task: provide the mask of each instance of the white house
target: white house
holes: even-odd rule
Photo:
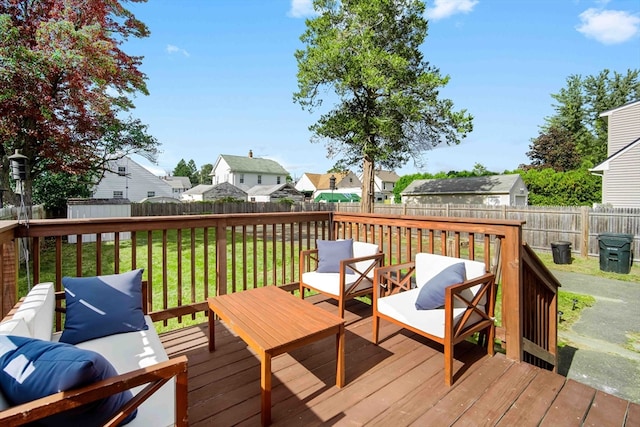
[[[600,116],[605,118],[608,123],[608,158],[590,171],[595,174],[602,176],[602,203],[615,207],[626,208],[640,208],[640,99],[608,111],[603,112]]]
[[[138,202],[150,197],[173,197],[173,190],[171,185],[128,157],[112,160],[108,162],[108,170],[98,184],[94,187],[92,198],[99,199],[127,199],[133,202]]]
[[[394,203],[394,195],[393,191],[396,183],[400,178],[394,171],[376,170],[374,173],[374,192],[375,196],[374,201],[377,203]],[[362,180],[362,175],[360,175],[360,179]]]
[[[231,155],[220,155],[213,167],[211,175],[213,184],[218,184],[226,182],[231,184],[246,191],[256,185],[278,185],[286,183],[286,179],[289,174],[280,164],[273,160],[253,157],[252,151],[250,149],[248,157]]]
[[[171,185],[174,198],[179,198],[182,193],[192,188],[192,184],[189,177],[181,176],[166,176],[162,178],[162,179]]]
[[[415,180],[405,188],[401,194],[403,203],[428,204],[481,204],[495,206],[526,206],[528,202],[528,189],[519,174],[510,174],[508,175],[499,175],[461,178]]]

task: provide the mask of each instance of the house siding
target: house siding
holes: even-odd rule
[[[611,156],[640,136],[640,101],[625,108],[623,108],[611,112],[608,122],[608,156]]]
[[[109,170],[113,172],[107,172],[94,189],[92,198],[101,199],[110,199],[115,197],[114,193],[119,192],[123,198],[135,202],[139,202],[148,197],[150,192],[156,197],[173,197],[173,191],[170,184],[152,173],[134,161],[128,158],[121,159],[113,160],[109,162]],[[124,176],[117,173],[120,167],[126,168]]]
[[[611,160],[610,169],[604,173],[603,180],[603,189],[602,198],[603,203],[618,208],[640,208],[640,145],[637,145],[619,157]]]
[[[610,160],[609,169],[603,173],[602,190],[602,202],[613,207],[640,207],[640,144],[635,146]],[[607,113],[608,119],[608,156],[611,156],[627,146],[640,137],[640,101],[627,106],[615,109]]]

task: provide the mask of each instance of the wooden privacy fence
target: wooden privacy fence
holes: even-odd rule
[[[376,213],[387,215],[407,215],[457,217],[525,221],[523,228],[523,240],[533,249],[551,251],[551,242],[566,241],[571,243],[572,252],[583,257],[599,256],[599,246],[598,235],[605,233],[619,233],[635,235],[631,249],[635,255],[634,262],[640,262],[640,209],[634,208],[577,207],[511,206],[494,206],[465,204],[461,205],[443,204],[413,205],[386,205],[376,204],[374,208]],[[334,204],[336,212],[358,212],[360,208],[359,204],[347,203]]]

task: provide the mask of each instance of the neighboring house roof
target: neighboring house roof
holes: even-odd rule
[[[288,172],[276,161],[264,158],[229,155],[220,155],[218,162],[222,159],[227,163],[232,172],[240,172],[264,174],[279,175],[288,175]],[[211,174],[213,175],[216,168],[214,167]]]
[[[636,104],[640,104],[640,100],[634,100],[615,108],[609,110],[603,111],[605,112],[600,113],[600,117],[607,117],[611,115],[611,114],[620,110],[628,108]]]
[[[223,182],[215,185],[200,184],[181,194],[186,195],[202,195],[207,194],[210,198],[214,199],[230,197],[245,199],[247,195],[247,193],[241,189],[227,182]]]
[[[596,175],[602,175],[603,171],[609,170],[610,162],[615,159],[620,157],[637,145],[640,145],[640,137],[610,156],[601,163],[597,165],[593,168],[589,169],[589,171]]]
[[[288,183],[272,185],[257,185],[250,188],[247,192],[248,196],[269,196],[276,192],[280,191],[286,188],[288,191],[290,193],[302,196],[303,193],[296,189],[292,184]]]
[[[359,202],[360,198],[357,194],[351,193],[330,193],[324,192],[317,195],[313,202],[327,202],[331,203],[336,202]]]
[[[498,194],[509,193],[520,177],[517,173],[508,175],[499,175],[475,177],[440,179],[414,180],[401,194],[403,195],[418,194]]]
[[[140,203],[147,203],[145,202],[152,203],[181,203],[181,201],[180,200],[173,197],[163,196],[156,196],[152,197],[147,197],[141,200]]]
[[[188,189],[192,188],[192,184],[189,178],[188,177],[180,176],[167,176],[162,178],[171,185],[172,188],[180,189],[184,188]]]

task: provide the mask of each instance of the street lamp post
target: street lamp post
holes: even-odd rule
[[[329,179],[329,181],[331,192],[331,200],[332,204],[334,202],[333,195],[335,189],[336,181],[336,177],[332,174]]]

